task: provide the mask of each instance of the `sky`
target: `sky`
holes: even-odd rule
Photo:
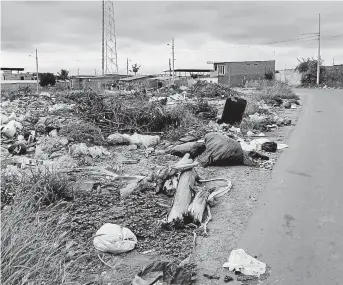
[[[172,56],[171,41],[175,38],[175,68],[213,68],[208,62],[223,61],[276,60],[276,69],[293,68],[298,62],[297,58],[318,57],[318,42],[314,33],[318,33],[318,14],[321,13],[321,55],[325,65],[343,64],[343,2],[278,2],[239,2],[227,1],[217,2],[209,1],[193,2],[179,1],[140,2],[126,1],[114,1],[118,64],[119,74],[126,74],[126,62],[141,65],[139,74],[160,73],[169,68],[169,60]],[[32,72],[36,70],[34,50],[38,49],[39,71],[56,73],[63,68],[69,70],[71,75],[77,74],[77,69],[81,75],[101,73],[102,1],[1,1],[1,66],[12,67],[24,67],[26,71]]]

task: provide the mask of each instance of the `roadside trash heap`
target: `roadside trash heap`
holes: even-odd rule
[[[104,108],[108,95],[71,92],[62,96],[46,93],[36,97],[22,97],[1,103],[2,158],[5,162],[4,173],[8,176],[17,177],[38,169],[46,169],[65,174],[74,184],[76,190],[82,199],[77,205],[84,208],[72,211],[73,219],[78,221],[83,235],[78,241],[84,246],[91,236],[96,253],[120,254],[137,249],[142,252],[151,250],[178,258],[191,254],[192,246],[188,247],[189,237],[195,241],[197,235],[209,235],[207,228],[212,218],[211,209],[219,199],[230,192],[233,186],[229,177],[212,177],[206,180],[198,175],[198,168],[205,170],[210,167],[233,167],[239,165],[254,166],[271,169],[274,154],[289,146],[266,139],[266,133],[291,123],[278,115],[270,104],[260,103],[261,112],[248,116],[246,112],[247,102],[237,91],[222,85],[199,82],[191,87],[164,88],[158,91],[148,91],[146,97],[131,105],[126,103],[113,110]],[[137,273],[131,284],[148,284],[152,276],[178,284],[191,280],[191,273],[183,263],[156,261]],[[143,129],[170,119],[165,115],[168,108],[176,108],[185,104],[189,108],[199,108],[193,112],[193,125],[184,126],[179,122],[176,128],[187,127],[187,132],[175,133],[176,140],[166,139],[165,132]],[[265,266],[242,251],[232,253],[226,266],[247,275],[260,276],[264,274]],[[276,100],[277,108],[291,108],[297,103]],[[137,91],[120,92],[120,97],[132,96],[136,101]],[[220,105],[224,111],[216,118],[211,108]],[[147,120],[146,114],[154,110],[156,121]],[[242,126],[247,122],[263,127],[246,129]],[[141,101],[147,104],[131,116],[130,109],[138,109]],[[208,186],[213,181],[220,182],[215,188]],[[96,209],[95,215],[86,207]],[[250,268],[245,262],[253,264]],[[11,203],[9,197],[5,203]],[[94,219],[97,214],[100,220]]]

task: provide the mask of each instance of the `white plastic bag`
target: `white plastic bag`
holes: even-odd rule
[[[142,135],[135,133],[134,134],[130,136],[126,135],[123,136],[127,138],[128,138],[130,142],[130,144],[141,145],[142,145],[147,148],[153,146],[157,145],[160,141],[160,137],[158,136],[146,135]]]
[[[10,121],[6,124],[2,130],[2,133],[8,138],[13,138],[17,131],[16,122],[17,124],[17,122],[13,120],[11,121]]]
[[[130,251],[134,249],[137,242],[137,239],[134,233],[129,229],[125,227],[120,226],[116,224],[106,223],[96,232],[96,235],[93,241],[93,244],[96,249],[100,251],[118,254]]]
[[[259,277],[260,275],[265,273],[266,271],[266,264],[262,262],[245,253],[246,252],[242,249],[235,249],[237,250],[232,250],[229,257],[228,262],[224,263],[223,266],[225,268],[229,268],[230,271],[234,271],[232,270],[238,271],[246,275],[255,276]]]

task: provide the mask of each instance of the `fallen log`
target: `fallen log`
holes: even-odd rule
[[[194,186],[197,176],[197,174],[194,169],[190,169],[192,170],[187,170],[183,172],[180,176],[179,181],[174,198],[172,208],[168,215],[167,219],[167,223],[170,223],[174,221],[183,221],[185,215],[187,215],[188,208],[192,198],[192,193],[190,188]]]
[[[209,192],[206,188],[202,188],[204,189],[199,190],[195,196],[191,204],[189,205],[188,210],[188,215],[191,220],[197,225],[201,224],[203,216],[207,203],[208,198],[210,194],[210,190]]]

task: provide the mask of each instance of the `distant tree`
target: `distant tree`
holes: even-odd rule
[[[137,62],[136,64],[132,65],[132,72],[136,73],[135,74],[135,76],[138,72],[141,66],[138,66]]]
[[[304,59],[304,58],[301,60],[298,59],[299,64],[296,66],[295,71],[298,71],[301,75],[302,76],[301,80],[302,84],[307,85],[314,85],[316,84],[317,76],[317,65],[318,61],[316,59],[310,58]],[[325,68],[321,66],[319,78],[322,83],[325,76]],[[323,62],[323,61],[319,62],[322,66]]]
[[[49,86],[54,86],[56,82],[56,80],[54,74],[50,73],[44,73],[40,75],[40,86],[45,87],[51,85]]]
[[[65,80],[69,79],[69,71],[65,70],[66,69],[61,69],[60,73],[59,71],[58,74],[58,79],[61,80]]]

